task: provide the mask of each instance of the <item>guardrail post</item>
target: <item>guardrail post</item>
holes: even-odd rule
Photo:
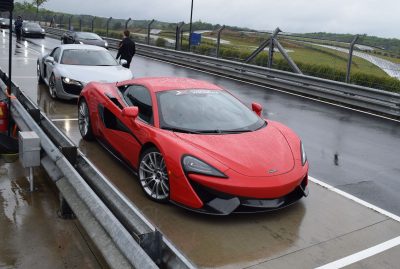
[[[73,15],[71,15],[68,19],[68,30],[71,30],[71,22]]]
[[[153,18],[152,21],[148,24],[148,28],[147,31],[148,29],[147,38],[147,43],[149,46],[150,42],[150,36],[151,26],[155,21]]]
[[[354,47],[359,37],[360,36],[356,35],[352,42],[351,42],[349,50],[349,58],[347,67],[346,80],[345,82],[348,83],[350,83],[350,76],[352,60],[353,53]]]
[[[275,38],[281,31],[278,26],[272,34],[270,38],[269,46],[269,50],[268,59],[267,67],[270,68],[272,67],[273,58],[274,48],[274,42]]]
[[[125,25],[125,30],[129,29],[128,28],[128,24],[131,20],[131,18],[130,18],[126,20]]]
[[[220,45],[221,35],[222,31],[225,29],[225,25],[223,25],[219,30],[218,28],[217,39],[217,44],[216,57],[219,58]]]
[[[73,212],[68,203],[62,195],[60,192],[59,197],[59,209],[58,214],[60,218],[65,219],[72,219],[76,218],[75,214]]]
[[[109,24],[112,19],[112,17],[111,17],[107,20],[106,25],[106,37],[108,37],[109,33]]]
[[[177,24],[176,29],[175,47],[175,50],[181,50],[181,43],[182,45],[181,38],[181,33],[182,35],[181,31],[184,24],[184,22],[181,22]]]
[[[96,18],[96,17],[95,15],[92,19],[91,24],[91,32],[94,32],[94,22]]]

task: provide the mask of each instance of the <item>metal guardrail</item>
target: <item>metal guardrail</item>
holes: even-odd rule
[[[142,44],[137,44],[137,53],[144,56],[198,69],[266,86],[270,86],[296,93],[313,97],[320,98],[366,110],[381,113],[396,118],[400,118],[400,94],[335,81],[283,71],[227,60],[185,52],[178,51]],[[65,30],[55,28],[45,27],[48,33],[60,37]],[[118,48],[119,40],[110,38],[102,37],[108,42],[110,47],[116,49]]]
[[[12,100],[11,113],[20,130],[27,130],[34,131],[40,136],[42,152],[41,164],[56,185],[71,208],[111,268],[164,268],[176,268],[180,269],[195,268],[188,259],[175,248],[140,212],[126,197],[113,186],[77,148],[70,139],[66,137],[24,93],[19,87],[12,83],[12,92],[17,98]],[[8,79],[7,75],[0,70],[0,88],[5,89],[5,83]]]

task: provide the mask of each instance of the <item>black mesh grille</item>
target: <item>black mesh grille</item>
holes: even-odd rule
[[[78,95],[81,93],[82,89],[82,87],[80,86],[69,84],[67,84],[63,82],[62,84],[63,84],[64,91],[69,94]]]

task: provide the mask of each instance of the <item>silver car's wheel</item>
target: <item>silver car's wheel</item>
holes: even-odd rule
[[[56,97],[57,99],[56,87],[56,83],[54,74],[52,74],[49,80],[49,93],[51,97],[55,99]]]
[[[166,165],[164,159],[162,155],[158,150],[154,148],[150,148],[143,153],[140,161],[139,170],[139,177],[141,185],[145,193],[153,200],[160,202],[164,202],[168,201],[170,191],[168,175]]]
[[[87,104],[85,100],[81,99],[79,102],[78,109],[78,122],[79,130],[83,139],[87,140],[91,140],[94,138],[93,135],[91,126],[89,109]]]
[[[41,84],[43,83],[43,79],[41,75],[40,66],[38,61],[37,66],[37,71],[38,83]]]

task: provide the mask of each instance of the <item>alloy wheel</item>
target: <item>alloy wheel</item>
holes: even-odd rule
[[[166,201],[169,197],[169,181],[165,162],[163,157],[161,153],[154,150],[147,153],[142,157],[139,168],[139,172],[140,182],[146,194],[154,200],[161,202]]]
[[[49,82],[49,93],[52,98],[56,98],[57,97],[56,90],[56,84],[54,75],[51,75]]]

